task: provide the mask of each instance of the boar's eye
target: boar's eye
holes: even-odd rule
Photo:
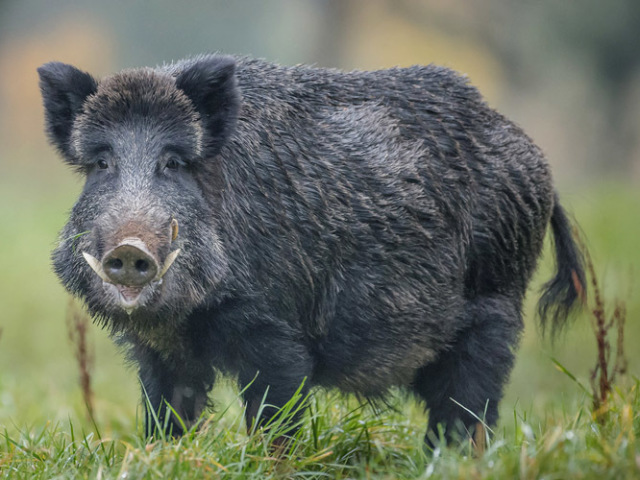
[[[107,170],[109,167],[109,156],[111,151],[109,147],[102,147],[98,149],[94,152],[95,158],[94,162],[96,166],[99,170]]]
[[[163,156],[163,168],[174,171],[178,170],[178,169],[186,164],[181,154],[175,151],[166,151]]]
[[[179,167],[181,162],[180,158],[176,155],[172,155],[172,156],[168,158],[165,167],[172,170],[177,170]]]
[[[101,158],[97,160],[97,167],[102,170],[104,170],[108,169],[108,163],[105,159]]]

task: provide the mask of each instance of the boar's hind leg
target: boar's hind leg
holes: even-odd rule
[[[207,394],[213,383],[213,372],[208,369],[201,371],[197,368],[186,368],[183,364],[178,368],[171,368],[154,353],[148,352],[143,359],[139,358],[140,366],[140,377],[143,390],[142,394],[145,414],[145,433],[148,439],[157,435],[160,428],[168,436],[179,437],[185,433],[183,425],[188,429],[198,420],[207,402]],[[174,412],[180,417],[178,419]]]
[[[446,439],[473,436],[478,417],[490,426],[495,425],[498,417],[498,404],[502,396],[504,387],[514,362],[514,350],[517,345],[522,326],[519,297],[495,296],[484,296],[470,300],[464,314],[467,328],[460,332],[451,348],[443,352],[436,361],[425,366],[418,371],[413,384],[414,391],[425,400],[429,411],[429,421],[425,442],[432,447],[438,440],[438,425],[444,428]]]

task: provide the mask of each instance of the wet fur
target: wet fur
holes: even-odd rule
[[[486,105],[476,90],[453,71],[433,66],[365,72],[343,72],[305,67],[283,67],[256,60],[208,54],[161,67],[128,71],[98,82],[68,66],[48,64],[40,70],[49,137],[70,164],[91,169],[91,145],[121,139],[120,152],[148,147],[150,151],[128,159],[130,184],[108,189],[90,176],[54,255],[55,270],[70,291],[86,300],[96,318],[112,329],[138,366],[145,391],[155,408],[170,400],[188,422],[197,418],[218,371],[235,376],[244,389],[249,423],[268,386],[268,404],[284,405],[306,377],[305,390],[315,385],[337,388],[371,398],[383,398],[391,386],[405,386],[427,401],[430,431],[441,421],[453,432],[458,424],[470,429],[475,420],[450,399],[496,423],[497,407],[510,372],[522,328],[521,305],[551,220],[558,245],[559,273],[544,298],[547,312],[560,305],[554,324],[562,321],[576,297],[574,283],[566,281],[570,271],[585,285],[581,260],[554,192],[549,168],[538,147],[517,127]],[[101,250],[101,233],[116,230],[131,209],[149,224],[161,224],[173,215],[180,223],[179,247],[185,252],[170,270],[162,290],[130,318],[102,298],[100,286],[77,252],[87,249]],[[188,163],[183,183],[157,182],[153,147],[168,140],[187,143]],[[172,422],[173,433],[180,433],[180,426]],[[72,238],[88,228],[90,234]]]

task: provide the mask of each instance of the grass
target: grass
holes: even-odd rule
[[[461,478],[587,478],[610,479],[638,478],[640,471],[637,437],[640,432],[640,412],[639,381],[626,390],[616,392],[609,404],[610,414],[605,424],[598,423],[592,418],[589,402],[579,402],[546,419],[531,418],[516,409],[508,422],[513,422],[513,434],[498,434],[488,439],[485,451],[478,456],[467,442],[427,451],[422,444],[422,430],[402,412],[391,410],[380,413],[330,393],[322,393],[312,398],[310,411],[289,455],[275,456],[268,447],[269,435],[246,435],[240,410],[233,408],[205,417],[198,432],[192,431],[177,441],[160,441],[150,444],[144,442],[140,433],[119,438],[105,438],[97,432],[78,432],[72,421],[62,424],[49,424],[4,435],[0,470],[7,478],[173,478],[177,479],[214,478]]]
[[[592,399],[577,383],[587,386],[598,354],[588,318],[583,315],[555,346],[541,340],[533,321],[536,288],[551,275],[548,251],[531,290],[526,307],[527,328],[501,409],[501,420],[482,455],[475,454],[467,443],[426,453],[422,443],[426,420],[421,406],[399,394],[392,401],[395,408],[379,412],[331,392],[319,392],[311,398],[311,407],[290,458],[278,459],[269,451],[262,435],[246,436],[237,390],[224,383],[212,393],[219,408],[202,419],[202,428],[178,441],[159,441],[146,446],[141,431],[140,397],[135,373],[125,368],[122,359],[103,331],[89,325],[86,341],[92,352],[91,386],[94,420],[88,419],[74,351],[65,326],[68,299],[49,268],[49,253],[79,188],[66,173],[53,167],[34,179],[25,171],[6,169],[0,184],[0,330],[0,478],[468,478],[640,478],[640,417],[639,382],[640,350],[634,347],[640,332],[640,296],[632,294],[638,288],[640,260],[640,190],[629,184],[594,186],[563,193],[563,203],[575,214],[587,240],[606,299],[620,298],[626,302],[628,375],[617,382],[603,425],[592,414]]]

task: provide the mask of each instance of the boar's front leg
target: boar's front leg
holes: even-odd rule
[[[239,379],[246,407],[245,413],[247,428],[250,433],[258,428],[270,429],[273,425],[272,421],[286,404],[293,399],[294,395],[299,391],[299,398],[293,401],[290,415],[285,420],[283,428],[278,427],[279,436],[272,441],[275,447],[285,446],[287,442],[298,430],[300,418],[304,412],[300,405],[304,400],[309,389],[309,383],[312,370],[312,359],[306,348],[280,332],[270,332],[262,330],[246,337],[243,342],[245,356]]]
[[[142,358],[138,356],[140,367],[139,373],[143,391],[143,402],[145,414],[145,433],[148,439],[157,435],[160,428],[165,434],[177,438],[185,433],[183,426],[188,429],[197,421],[207,402],[207,393],[213,384],[214,376],[213,370],[200,368],[162,359],[157,353],[147,350]]]

